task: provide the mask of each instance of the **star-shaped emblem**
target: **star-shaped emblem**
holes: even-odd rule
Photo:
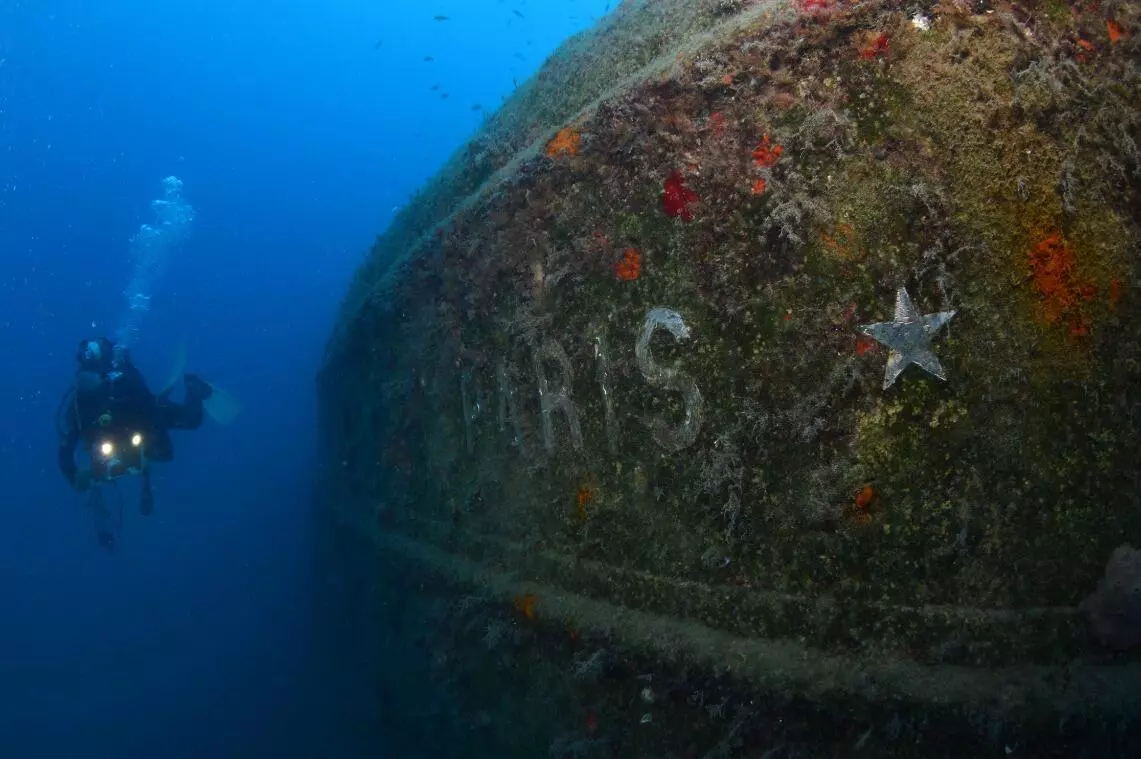
[[[908,365],[913,363],[940,379],[946,380],[943,368],[931,348],[931,341],[936,332],[949,322],[956,312],[950,311],[921,315],[913,304],[905,288],[900,287],[898,291],[893,321],[859,326],[861,332],[889,348],[890,352],[885,372],[883,388],[888,389]]]

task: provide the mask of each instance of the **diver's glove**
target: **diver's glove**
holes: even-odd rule
[[[212,395],[213,389],[210,385],[196,375],[190,374],[185,374],[184,380],[186,391],[186,399],[187,403],[207,400]]]

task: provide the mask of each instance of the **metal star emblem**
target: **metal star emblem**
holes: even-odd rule
[[[890,352],[885,372],[883,389],[889,388],[908,365],[914,363],[941,380],[946,380],[943,368],[931,348],[931,341],[936,332],[949,322],[956,312],[950,311],[921,315],[913,304],[905,288],[901,287],[897,290],[897,297],[893,321],[859,326],[861,332],[889,348]]]

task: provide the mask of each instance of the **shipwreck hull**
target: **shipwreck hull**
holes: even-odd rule
[[[1137,294],[1141,200],[1141,82],[1136,5],[856,5],[810,0],[799,5],[666,1],[624,4],[597,29],[568,43],[416,198],[379,241],[348,295],[319,378],[326,459],[318,512],[329,569],[368,578],[343,604],[376,603],[384,714],[392,731],[443,756],[838,756],[1103,755],[1131,744],[1141,698],[1134,646],[1141,640],[1141,560],[1125,543],[1141,543],[1141,299]],[[878,323],[911,324],[933,314],[919,344],[894,343]],[[919,362],[884,376],[898,349]]]

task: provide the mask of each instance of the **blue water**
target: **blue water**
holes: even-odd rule
[[[603,0],[519,1],[271,0],[0,0],[0,488],[0,757],[383,757],[366,676],[331,651],[368,650],[368,641],[339,639],[322,626],[310,531],[316,370],[342,294],[356,265],[402,203],[564,37],[589,25],[610,4]],[[196,214],[188,238],[149,285],[150,309],[141,318],[132,354],[154,389],[164,383],[177,345],[186,345],[190,367],[242,399],[244,411],[232,425],[175,434],[176,459],[155,471],[156,512],[148,519],[128,507],[115,553],[98,547],[83,496],[71,492],[55,466],[54,408],[72,378],[76,342],[92,334],[111,334],[124,318],[124,291],[134,274],[130,238],[155,218],[149,206],[167,175],[177,175]]]

